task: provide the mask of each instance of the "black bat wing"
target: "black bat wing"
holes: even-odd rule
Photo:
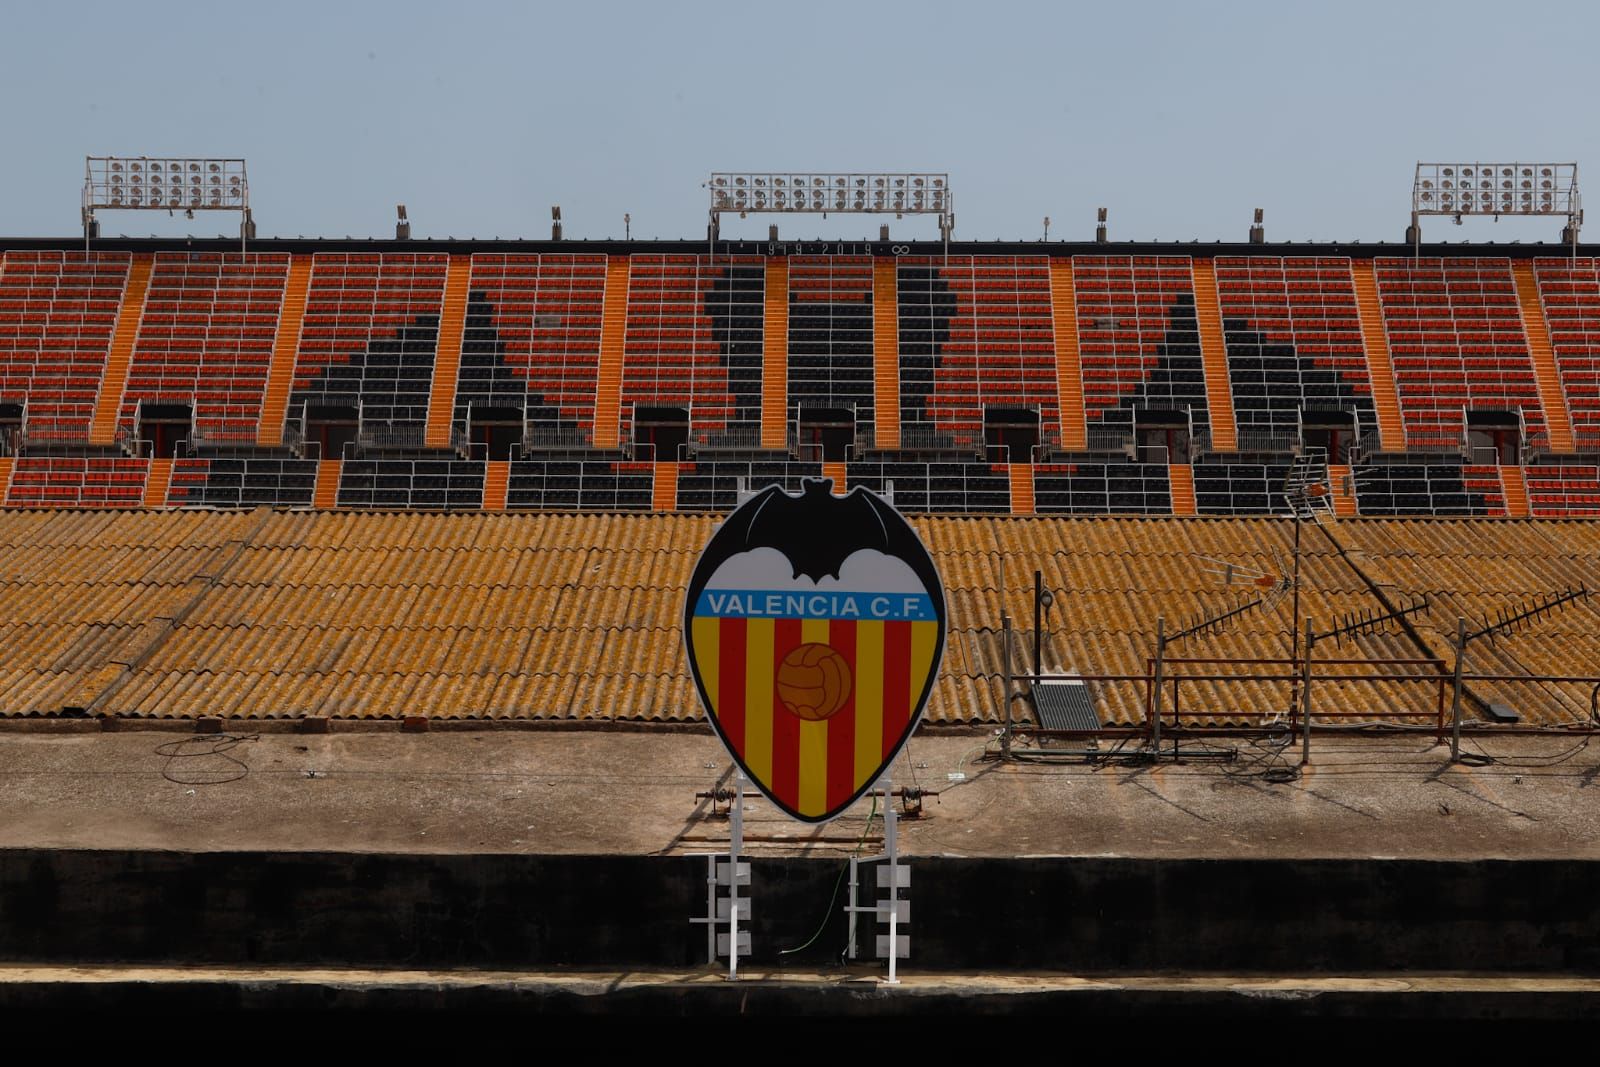
[[[826,576],[838,578],[843,562],[854,552],[872,548],[908,562],[943,609],[942,588],[936,571],[915,533],[891,507],[865,490],[855,489],[842,497],[832,496],[830,479],[805,479],[800,496],[791,495],[776,485],[770,486],[731,514],[707,547],[692,576],[689,603],[694,603],[706,581],[726,559],[743,552],[763,547],[776,549],[790,561],[794,577],[806,576],[817,582]]]
[[[791,562],[794,577],[805,576],[817,581],[828,575],[837,578],[847,556],[861,549],[887,550],[888,539],[884,524],[864,493],[832,497],[829,480],[807,480],[798,499],[773,486],[751,509],[742,550],[770,547],[780,551]]]

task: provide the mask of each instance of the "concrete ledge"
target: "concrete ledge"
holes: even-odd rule
[[[52,1010],[135,1012],[177,1002],[197,1010],[484,1011],[583,1016],[620,1014],[777,1016],[800,1012],[836,1016],[1048,1016],[1065,1021],[1160,1016],[1171,1019],[1412,1019],[1579,1020],[1600,1012],[1600,978],[1491,975],[1185,976],[958,973],[903,973],[899,985],[887,985],[877,970],[789,971],[750,970],[736,983],[708,969],[665,971],[445,971],[224,967],[0,966],[0,1011]]]

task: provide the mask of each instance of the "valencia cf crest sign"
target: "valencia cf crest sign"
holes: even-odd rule
[[[895,758],[921,718],[942,659],[947,624],[943,587],[931,558],[913,528],[884,499],[858,486],[842,497],[831,494],[831,480],[807,480],[798,496],[771,485],[734,510],[714,534],[690,577],[684,611],[684,635],[693,678],[711,723],[746,776],[776,805],[798,820],[819,824],[842,813],[872,785]]]

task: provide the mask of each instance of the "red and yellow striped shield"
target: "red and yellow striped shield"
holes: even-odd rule
[[[942,656],[945,626],[943,590],[931,560],[910,526],[883,500],[859,488],[846,497],[832,497],[824,483],[810,483],[798,498],[772,486],[735,511],[713,537],[691,578],[685,610],[686,643],[692,671],[709,719],[748,778],[787,814],[806,822],[821,822],[840,814],[872,785],[898,753],[921,717]]]

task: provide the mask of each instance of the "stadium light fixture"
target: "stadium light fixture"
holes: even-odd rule
[[[178,157],[90,157],[86,157],[82,212],[86,241],[97,233],[96,212],[104,209],[184,211],[189,218],[197,210],[225,210],[242,212],[241,239],[254,230],[249,205],[249,188],[245,159]]]
[[[1414,178],[1410,238],[1418,254],[1420,243],[1420,218],[1425,215],[1449,215],[1459,223],[1467,216],[1564,216],[1568,223],[1561,237],[1572,245],[1575,254],[1582,213],[1576,163],[1480,162],[1456,163],[1417,163]]]
[[[720,232],[720,216],[725,212],[736,212],[741,218],[753,213],[885,214],[938,216],[941,239],[948,244],[954,223],[953,199],[948,173],[871,172],[713,172],[705,186],[709,191],[710,231],[714,239]]]

